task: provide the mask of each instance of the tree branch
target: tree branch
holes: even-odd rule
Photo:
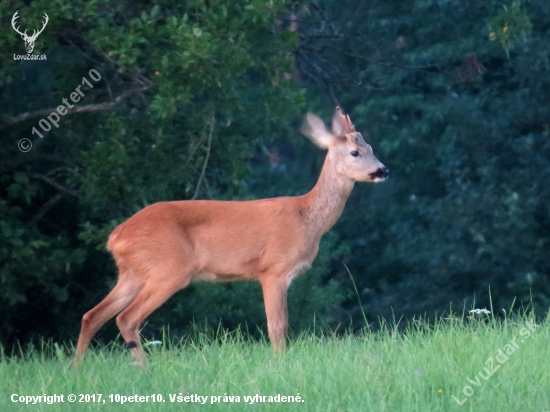
[[[58,193],[48,200],[31,219],[29,222],[29,225],[35,225],[49,210],[53,208],[55,204],[61,200],[65,195],[65,193],[58,192]]]
[[[79,197],[79,193],[71,189],[60,184],[47,176],[41,174],[31,173],[28,175],[43,181],[53,187],[60,191],[73,196]]]
[[[135,89],[128,90],[110,102],[99,103],[81,106],[76,106],[73,108],[67,109],[66,114],[70,114],[90,112],[107,110],[111,109],[125,98],[131,95],[145,91],[149,89],[149,85]],[[33,118],[46,116],[53,112],[57,112],[57,108],[49,108],[47,109],[42,109],[31,112],[25,112],[15,116],[6,116],[5,119],[9,124],[13,124],[25,121]]]
[[[203,181],[205,177],[205,174],[210,154],[213,135],[214,125],[215,120],[214,117],[214,111],[212,111],[210,118],[208,122],[208,138],[206,152],[205,160],[203,164],[202,170],[196,188],[195,192],[191,200],[194,200],[197,196]]]

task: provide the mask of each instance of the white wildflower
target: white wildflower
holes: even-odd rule
[[[158,340],[152,340],[154,341],[150,341],[144,344],[143,346],[160,345],[162,344],[162,341]]]
[[[469,311],[470,314],[474,314],[477,315],[481,314],[485,314],[487,315],[492,313],[488,310],[484,308],[485,309],[474,309]]]

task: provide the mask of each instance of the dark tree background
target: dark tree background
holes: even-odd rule
[[[293,283],[289,299],[292,331],[364,324],[384,317],[389,319],[489,306],[489,289],[495,310],[521,304],[533,304],[539,315],[546,314],[550,300],[550,188],[550,5],[546,0],[286,1],[281,0],[215,1],[58,1],[6,1],[0,3],[0,343],[7,347],[45,336],[67,341],[76,339],[82,314],[100,301],[116,281],[115,267],[105,248],[109,231],[145,205],[164,200],[204,198],[242,199],[301,194],[313,187],[325,155],[299,133],[300,123],[308,109],[329,119],[336,104],[344,107],[392,174],[382,185],[357,185],[338,224],[325,238],[313,269]],[[244,328],[254,335],[266,327],[261,294],[257,284],[196,284],[179,293],[151,317],[142,332],[146,338],[158,337],[165,325],[178,337],[192,332],[194,322],[207,328]],[[13,55],[26,54],[22,38],[10,27],[13,14],[19,9],[19,29],[39,29],[47,12],[50,22],[36,40],[34,55],[46,54],[47,60],[29,61],[14,60]],[[39,127],[42,121],[80,86],[83,97],[47,132]],[[19,140],[31,139],[33,149],[24,153],[18,149]],[[112,324],[97,337],[112,339],[116,332]],[[101,73],[98,82],[91,78],[90,69]],[[359,297],[344,263],[350,268]],[[34,126],[44,138],[31,133]]]

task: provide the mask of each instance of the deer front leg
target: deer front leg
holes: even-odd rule
[[[288,285],[287,279],[274,277],[267,277],[261,280],[265,308],[268,326],[268,332],[275,355],[285,351],[286,349],[286,339],[288,327],[287,295]]]

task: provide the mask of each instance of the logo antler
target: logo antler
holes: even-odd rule
[[[18,25],[16,28],[16,20],[19,18],[18,13],[18,9],[13,15],[11,23],[13,28],[17,33],[21,35],[21,36],[25,42],[25,46],[28,54],[32,53],[37,38],[45,28],[49,20],[48,16],[45,12],[43,17],[44,19],[43,25],[41,29],[37,31],[38,30],[33,30],[33,34],[29,37],[26,33],[27,29],[23,32],[20,31]]]

